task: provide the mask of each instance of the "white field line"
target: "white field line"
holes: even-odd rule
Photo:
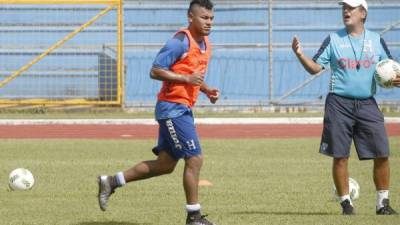
[[[153,119],[0,119],[0,125],[157,125],[157,122]],[[253,125],[260,124],[258,125],[279,124],[322,124],[324,118],[320,117],[314,117],[300,118],[293,117],[289,118],[199,118],[195,119],[195,124],[218,125]],[[400,117],[386,117],[385,120],[386,123],[400,123]]]

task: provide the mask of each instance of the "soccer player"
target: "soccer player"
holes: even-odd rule
[[[299,39],[294,37],[292,43],[292,49],[304,68],[311,74],[317,74],[326,68],[331,67],[330,89],[326,99],[322,139],[320,147],[320,153],[333,157],[332,175],[339,196],[341,200],[342,212],[345,216],[356,213],[349,195],[349,185],[348,160],[350,153],[351,143],[353,139],[360,160],[366,160],[373,159],[374,163],[373,170],[373,178],[376,188],[377,197],[376,206],[376,215],[392,215],[397,213],[389,204],[389,185],[390,177],[388,140],[384,124],[384,118],[374,98],[376,86],[373,75],[377,61],[392,57],[384,41],[380,35],[369,30],[364,27],[368,12],[368,7],[365,0],[343,0],[338,3],[342,6],[342,12],[344,28],[330,35],[324,40],[320,49],[312,59],[306,56],[303,52]],[[393,83],[400,88],[400,79],[398,76]]]
[[[165,45],[159,52],[154,61],[150,74],[150,78],[162,81],[162,87],[158,95],[158,99],[155,110],[155,117],[159,124],[159,131],[158,144],[152,151],[158,157],[154,160],[144,161],[123,172],[119,172],[114,176],[102,176],[98,177],[99,190],[98,199],[101,210],[106,211],[108,199],[116,188],[123,186],[127,183],[171,173],[176,167],[178,160],[183,159],[185,162],[183,178],[183,184],[186,197],[186,206],[187,214],[186,225],[214,225],[199,212],[201,208],[198,198],[198,184],[200,171],[203,161],[203,155],[196,131],[192,111],[200,91],[204,93],[213,104],[219,99],[219,90],[206,85],[204,78],[211,55],[211,45],[208,38],[214,20],[213,3],[209,0],[192,0],[187,13],[189,23],[188,28],[178,31]]]

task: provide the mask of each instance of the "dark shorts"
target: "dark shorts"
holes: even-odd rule
[[[189,111],[176,118],[158,120],[159,126],[159,133],[158,144],[153,150],[154,154],[158,155],[160,151],[165,151],[176,160],[183,158],[189,158],[193,156],[201,155],[201,147],[198,138],[196,130],[192,113]]]
[[[337,158],[346,158],[350,156],[350,150],[353,139],[358,156],[360,160],[379,158],[384,158],[389,156],[389,147],[387,135],[384,123],[384,118],[374,98],[362,99],[362,100],[343,97],[333,94],[329,94],[326,99],[324,121],[322,138],[320,148],[320,153]]]

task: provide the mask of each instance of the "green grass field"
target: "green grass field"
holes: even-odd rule
[[[113,173],[129,167],[140,160],[154,158],[149,149],[155,144],[154,140],[131,141],[75,140],[0,140],[0,224],[13,225],[183,225],[185,218],[183,189],[181,184],[182,162],[178,166],[175,172],[170,175],[129,184],[124,188],[118,190],[111,198],[108,212],[100,211],[97,204],[97,191],[96,176],[102,173]],[[317,153],[319,138],[306,139],[226,140],[203,140],[202,144],[205,154],[205,161],[201,176],[214,184],[210,187],[201,187],[200,195],[204,213],[209,214],[209,219],[220,225],[309,224],[375,224],[399,224],[399,217],[375,216],[375,193],[371,175],[372,161],[359,162],[353,153],[350,163],[351,177],[355,178],[361,186],[361,196],[355,203],[357,215],[353,217],[342,217],[340,205],[333,200],[331,174],[331,159]],[[7,191],[8,173],[18,167],[26,167],[32,171],[37,181],[32,191],[12,192]],[[391,203],[395,209],[400,210],[399,192],[400,188],[400,142],[399,138],[391,138],[392,155],[391,160],[392,172]]]

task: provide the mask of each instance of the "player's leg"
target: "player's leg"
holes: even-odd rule
[[[189,205],[193,205],[198,204],[198,186],[200,171],[202,166],[203,160],[203,156],[201,155],[196,155],[198,156],[193,156],[189,158],[185,159],[185,164],[183,176],[183,184],[185,192],[187,204]]]
[[[190,111],[179,117],[172,119],[166,123],[169,131],[172,131],[174,138],[172,138],[174,145],[179,146],[176,150],[176,155],[185,159],[185,164],[183,178],[183,184],[187,201],[186,208],[188,214],[186,221],[186,225],[198,225],[196,224],[212,225],[213,224],[200,214],[201,206],[198,197],[198,183],[200,171],[203,161],[202,152],[191,111]]]
[[[174,142],[171,137],[172,136],[166,125],[166,120],[159,120],[159,130],[158,145],[152,150],[155,155],[157,155],[157,159],[155,160],[144,161],[137,164],[124,172],[119,172],[112,176],[100,176],[98,179],[99,187],[98,200],[101,210],[105,211],[107,207],[107,203],[109,198],[114,192],[115,188],[124,186],[126,182],[144,179],[169,173],[173,171],[176,165],[180,155],[173,154],[177,151],[172,150],[175,148]]]
[[[113,176],[107,176],[103,175],[98,177],[99,188],[98,199],[100,208],[104,211],[107,209],[107,205],[109,198],[114,192],[116,188],[124,186],[126,183],[130,182],[149,178],[166,174],[173,172],[174,169],[178,161],[172,157],[165,151],[160,151],[160,152],[156,160],[152,160],[140,162],[131,168],[123,172],[119,172]]]
[[[324,123],[322,138],[321,140],[320,153],[329,156],[333,157],[333,161],[332,172],[333,180],[339,196],[343,215],[349,215],[354,214],[353,205],[349,193],[349,184],[348,180],[349,176],[348,169],[348,161],[352,139],[354,120],[352,113],[353,104],[351,99],[347,99],[330,93],[327,97],[325,106]]]
[[[133,167],[123,172],[124,178],[126,182],[128,182],[145,179],[166,174],[172,173],[174,170],[178,161],[172,157],[165,151],[160,151],[160,152],[156,160],[152,160],[140,162]]]
[[[384,123],[384,118],[374,98],[369,99],[360,101],[360,106],[356,113],[357,117],[357,123],[354,132],[355,133],[354,140],[358,155],[361,160],[374,159],[373,178],[376,188],[377,197],[376,206],[376,213],[380,215],[393,215],[398,213],[390,207],[389,202],[390,169],[388,157],[390,153],[389,148],[389,144]]]
[[[186,196],[187,203],[186,207],[188,215],[187,214],[186,225],[195,225],[199,224],[210,225],[214,225],[204,217],[206,216],[202,216],[200,212],[201,207],[198,200],[198,186],[200,171],[202,166],[203,160],[203,155],[196,155],[198,156],[193,156],[185,159],[185,165],[183,177],[183,183]]]

